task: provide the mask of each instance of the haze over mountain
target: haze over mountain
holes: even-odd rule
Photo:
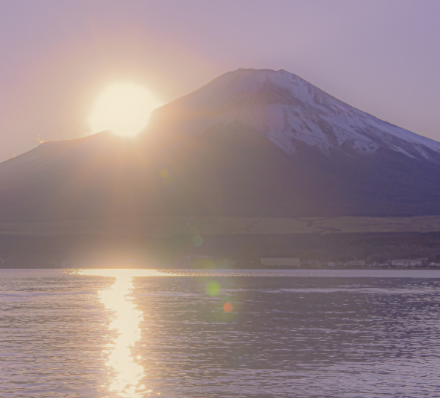
[[[297,76],[285,71],[241,69],[223,75],[200,89],[154,111],[148,128],[137,137],[128,139],[104,133],[77,140],[44,143],[34,150],[0,164],[0,222],[39,221],[187,215],[261,217],[399,216],[440,215],[440,143],[380,120],[338,100]]]

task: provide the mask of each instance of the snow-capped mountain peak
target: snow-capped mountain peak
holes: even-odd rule
[[[291,155],[295,154],[299,144],[306,144],[317,149],[326,154],[334,150],[368,155],[373,154],[384,148],[412,157],[429,159],[432,151],[440,153],[440,143],[378,119],[347,104],[326,93],[298,76],[283,70],[278,71],[270,70],[241,69],[222,75],[197,91],[166,105],[155,113],[158,117],[164,111],[169,119],[170,113],[176,116],[162,127],[169,129],[175,124],[179,126],[179,134],[186,137],[200,134],[215,125],[221,124],[225,126],[235,123],[266,136],[275,144]]]

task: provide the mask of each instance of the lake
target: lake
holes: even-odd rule
[[[440,395],[440,271],[349,270],[248,271],[174,271],[95,269],[59,270],[4,270],[0,271],[0,397],[7,397],[180,397],[404,397],[436,397]]]

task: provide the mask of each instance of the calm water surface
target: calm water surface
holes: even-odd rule
[[[176,272],[159,272],[147,270],[0,270],[0,397],[7,397],[183,397],[440,397],[440,271],[247,271],[206,273]]]

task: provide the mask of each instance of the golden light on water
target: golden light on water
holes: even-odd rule
[[[139,325],[142,318],[142,312],[136,308],[135,304],[126,297],[132,291],[133,287],[132,277],[128,275],[117,276],[113,287],[100,292],[100,299],[107,309],[114,311],[114,316],[110,328],[117,331],[119,335],[111,346],[107,366],[115,370],[116,375],[110,386],[110,390],[116,392],[125,397],[140,397],[139,390],[142,389],[140,382],[144,376],[144,371],[143,367],[134,361],[131,351],[135,344],[140,338],[141,331]]]
[[[123,398],[138,398],[152,395],[152,390],[140,383],[145,376],[144,368],[139,364],[141,357],[134,358],[132,350],[141,337],[141,330],[140,326],[143,316],[142,311],[138,309],[129,296],[133,289],[133,276],[156,276],[161,274],[153,270],[95,269],[84,269],[77,272],[81,275],[113,277],[115,281],[111,287],[99,292],[100,300],[105,307],[113,313],[110,329],[117,332],[116,339],[105,348],[108,352],[107,366],[114,376],[108,387],[110,391]]]
[[[159,101],[147,90],[143,87],[135,84],[121,83],[111,85],[104,90],[98,98],[91,114],[88,120],[92,133],[109,130],[119,135],[132,136],[140,132],[147,125],[151,111],[160,105]]]
[[[72,269],[64,271],[74,275],[109,277],[114,278],[114,282],[107,288],[99,291],[99,300],[110,313],[110,322],[109,331],[116,333],[112,341],[103,347],[103,353],[106,358],[106,365],[111,378],[103,387],[107,388],[112,397],[129,398],[136,398],[156,396],[162,395],[152,390],[145,381],[147,377],[142,362],[142,357],[135,352],[137,342],[141,340],[142,334],[141,324],[144,314],[136,305],[132,298],[134,287],[133,278],[137,277],[196,276],[213,276],[217,274],[190,270],[159,271],[148,269]],[[221,286],[219,282],[211,279],[205,287],[206,295],[212,297],[218,297],[221,292]],[[228,301],[221,306],[225,313],[230,313],[234,311],[234,305]],[[234,274],[243,276],[249,274]]]

